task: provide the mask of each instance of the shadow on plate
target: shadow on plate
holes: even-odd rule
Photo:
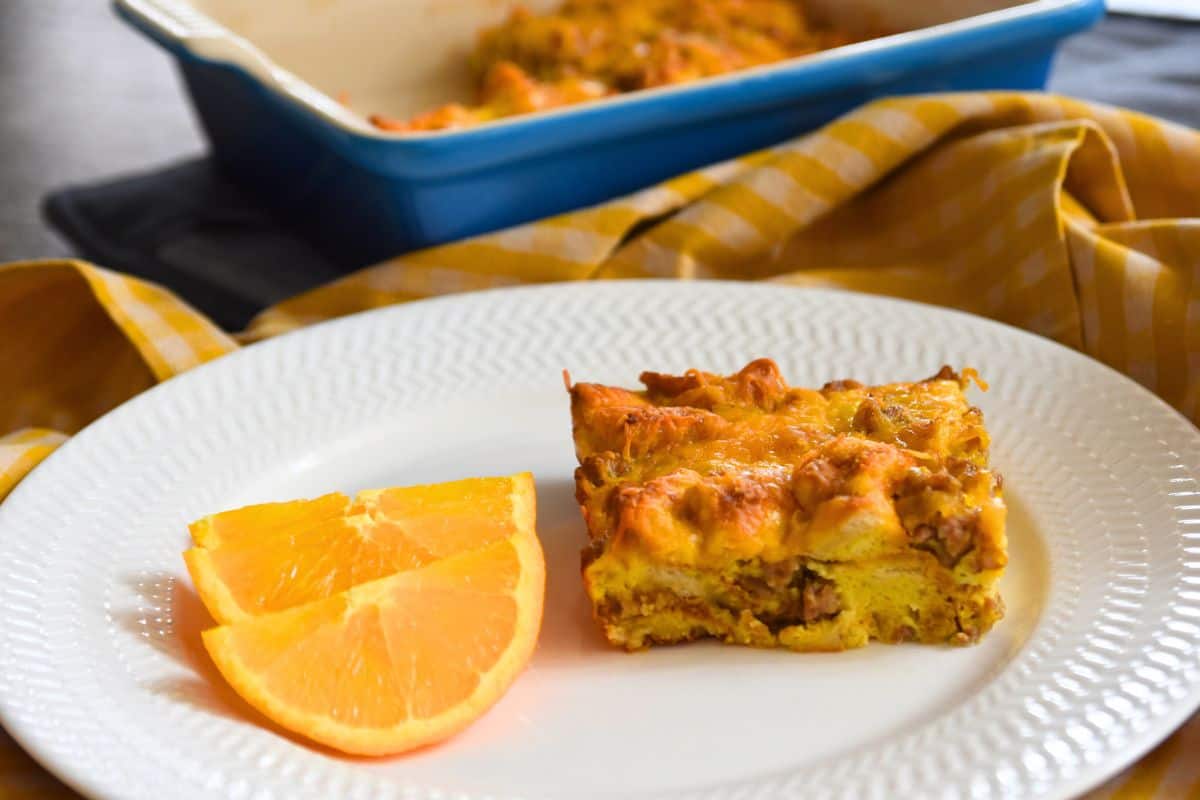
[[[586,530],[574,494],[574,482],[567,480],[538,480],[537,485],[538,519],[537,528],[545,556],[547,577],[543,623],[534,662],[537,667],[555,667],[584,658],[592,658],[601,653],[621,653],[608,645],[591,616],[590,604],[584,591],[581,574],[580,553],[587,539]]]
[[[174,575],[163,572],[146,572],[127,577],[124,582],[139,596],[138,608],[113,615],[118,625],[138,639],[190,671],[192,675],[167,678],[143,684],[148,691],[204,712],[230,719],[254,723],[307,748],[335,755],[334,751],[316,745],[285,730],[250,706],[232,690],[216,668],[203,645],[201,632],[217,625],[193,589]]]

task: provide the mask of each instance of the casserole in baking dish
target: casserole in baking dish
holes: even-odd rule
[[[892,35],[711,78],[506,119],[460,130],[407,133],[382,131],[367,121],[367,112],[403,116],[471,95],[468,54],[480,29],[504,19],[516,2],[492,0],[114,0],[119,14],[174,54],[219,164],[268,205],[313,233],[344,262],[364,263],[414,248],[491,230],[602,201],[693,168],[783,140],[819,125],[875,95],[994,88],[1043,88],[1059,40],[1090,25],[1103,14],[1103,0],[908,0],[808,0],[813,14],[839,29],[900,31]],[[559,0],[527,2],[535,11],[553,8]]]

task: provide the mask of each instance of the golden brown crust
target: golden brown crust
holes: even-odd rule
[[[944,594],[960,591],[974,612],[932,612],[926,622],[901,621],[884,631],[878,622],[848,625],[853,609],[815,617],[794,616],[792,627],[825,626],[825,634],[801,630],[775,631],[771,643],[799,647],[862,644],[866,635],[879,638],[943,636],[947,619],[971,618],[951,632],[987,630],[999,605],[992,586],[1007,560],[1000,479],[987,468],[988,437],[979,410],[968,404],[963,391],[972,371],[961,376],[946,368],[925,382],[868,387],[850,380],[830,382],[819,391],[789,387],[773,362],[760,358],[729,377],[693,370],[679,376],[645,372],[642,392],[583,383],[570,386],[575,438],[580,464],[576,474],[577,494],[592,540],[585,554],[585,580],[605,629],[628,645],[630,633],[614,633],[622,618],[645,619],[637,609],[662,608],[672,592],[657,586],[655,604],[631,603],[633,594],[644,594],[669,571],[674,582],[709,582],[709,594],[742,565],[753,563],[768,571],[788,564],[789,575],[820,574],[823,565],[837,565],[843,583],[852,564],[904,563],[902,583],[921,573]],[[714,628],[712,612],[703,624],[676,625],[675,632],[687,639],[702,627],[711,635],[738,638],[753,621],[735,615]],[[830,608],[845,586],[818,591],[813,579],[806,584],[813,607]],[[713,600],[683,595],[694,623],[695,607]],[[668,640],[673,634],[648,629],[645,641]]]
[[[504,23],[483,31],[471,58],[479,96],[477,105],[449,104],[405,120],[374,116],[372,123],[387,130],[433,130],[465,127],[504,117],[583,102],[620,93],[687,82],[839,46],[861,38],[824,28],[810,21],[800,0],[566,0],[554,11],[535,14],[517,5]]]

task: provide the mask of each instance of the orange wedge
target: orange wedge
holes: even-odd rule
[[[542,616],[545,561],[534,529],[535,501],[532,477],[527,475],[362,493],[353,501],[338,494],[294,504],[259,506],[209,517],[192,527],[197,546],[188,552],[188,565],[210,610],[232,621],[204,632],[202,640],[222,675],[244,700],[283,727],[334,748],[359,755],[390,755],[444,739],[473,721],[498,700],[533,655]],[[326,531],[324,551],[318,532]]]
[[[281,726],[348,753],[364,755],[394,754],[444,739],[476,719],[502,696],[532,655],[541,619],[544,577],[541,550],[532,532],[366,584],[309,604],[209,630],[203,634],[204,642],[222,675],[242,698]]]
[[[532,525],[535,504],[532,476],[525,473],[505,478],[466,479],[449,483],[361,492],[354,500],[342,494],[330,494],[316,499],[251,506],[206,517],[189,526],[195,546],[183,555],[201,600],[219,623],[227,624],[328,597],[362,583],[426,565],[456,553],[479,548],[511,537],[522,524]]]

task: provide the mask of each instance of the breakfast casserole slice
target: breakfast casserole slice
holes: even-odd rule
[[[1004,614],[996,584],[1007,561],[1002,480],[988,466],[988,437],[980,411],[964,397],[972,369],[960,376],[947,367],[929,380],[867,387],[850,380],[831,382],[819,390],[788,387],[773,361],[760,358],[728,378],[694,370],[680,376],[643,372],[641,391],[584,383],[569,384],[577,457],[576,490],[591,539],[583,554],[583,576],[594,614],[610,643],[630,649],[713,636],[731,643],[808,650],[843,650],[875,640],[963,644],[976,641]]]

